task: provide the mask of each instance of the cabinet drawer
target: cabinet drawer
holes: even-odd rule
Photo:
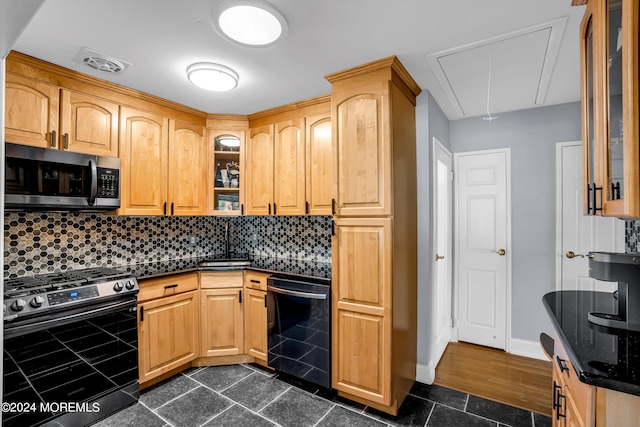
[[[267,290],[267,279],[271,274],[249,271],[245,272],[245,286],[249,289],[253,289],[265,291]]]
[[[219,288],[241,288],[243,285],[243,271],[220,271],[216,272],[200,272],[200,286],[202,289]]]
[[[571,396],[572,403],[575,408],[583,420],[588,419],[588,410],[592,410],[593,406],[593,400],[595,396],[595,391],[593,387],[580,381],[577,374],[557,336],[556,336],[554,349],[553,368],[558,372],[558,376],[567,394]]]
[[[138,302],[141,302],[194,290],[198,290],[198,280],[197,273],[189,273],[185,274],[173,275],[156,279],[142,280],[139,283],[140,291],[138,295]]]

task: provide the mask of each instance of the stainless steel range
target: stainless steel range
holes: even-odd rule
[[[139,395],[137,337],[137,280],[128,273],[107,268],[92,268],[4,280],[4,312],[3,426],[49,425],[64,426],[85,426],[137,401]]]

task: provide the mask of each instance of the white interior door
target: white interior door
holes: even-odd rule
[[[510,237],[509,232],[508,185],[509,181],[508,150],[456,154],[456,165],[455,170],[457,231],[456,248],[458,294],[458,338],[463,341],[502,349],[506,349],[507,325],[507,305],[510,255],[509,250]]]
[[[434,244],[433,273],[432,304],[432,322],[434,326],[433,345],[433,363],[435,367],[451,339],[451,298],[452,288],[451,284],[452,274],[452,193],[451,154],[434,138],[433,151],[433,192]]]
[[[557,165],[559,169],[557,185],[559,216],[558,274],[559,290],[594,290],[612,292],[617,288],[617,283],[597,281],[588,276],[588,260],[586,256],[589,251],[624,252],[625,247],[624,234],[624,221],[616,218],[604,217],[590,215],[586,216],[582,214],[584,184],[583,179],[583,154],[581,142],[558,144],[557,153]]]

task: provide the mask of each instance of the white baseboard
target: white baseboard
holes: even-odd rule
[[[429,366],[417,364],[416,367],[416,381],[426,384],[432,384],[435,378],[435,366],[434,368],[430,362]]]
[[[548,361],[548,359],[544,353],[539,342],[535,341],[530,341],[511,338],[510,345],[510,353],[521,356],[543,360]]]

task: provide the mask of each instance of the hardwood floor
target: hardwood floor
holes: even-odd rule
[[[436,369],[436,374],[434,384],[471,394],[549,416],[552,409],[552,367],[551,362],[518,356],[499,350],[461,342],[449,343]]]

